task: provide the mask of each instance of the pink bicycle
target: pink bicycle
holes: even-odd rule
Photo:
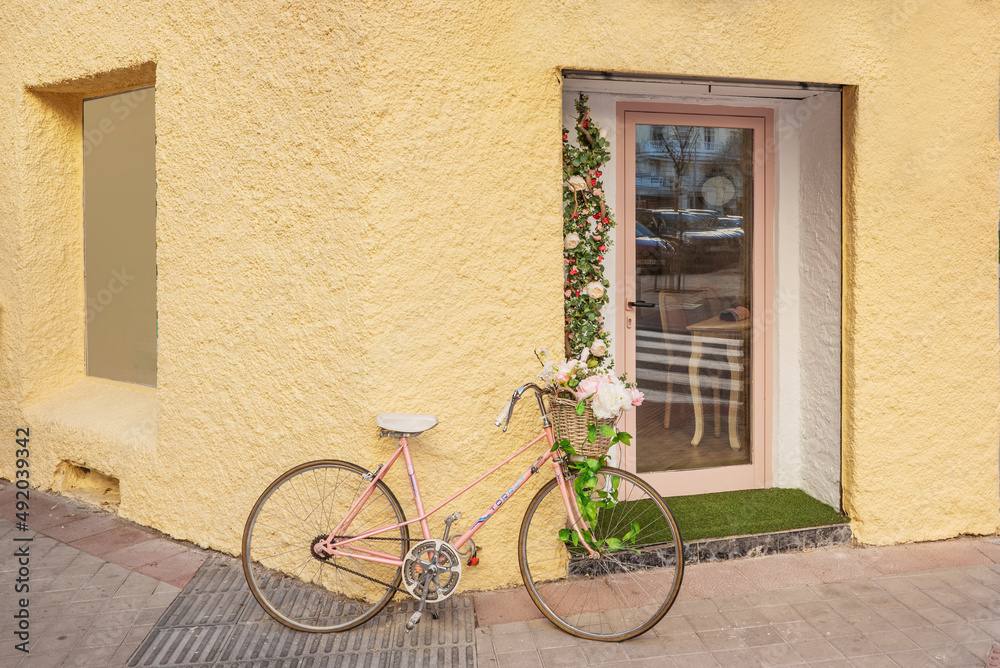
[[[456,591],[464,565],[474,565],[478,559],[473,535],[548,461],[555,476],[540,487],[525,512],[518,538],[518,560],[523,581],[532,600],[553,624],[576,637],[617,642],[642,634],[662,619],[677,597],[683,574],[683,545],[674,517],[662,498],[645,482],[629,472],[610,467],[599,467],[595,476],[578,476],[557,446],[543,397],[550,392],[531,383],[516,390],[495,423],[506,431],[518,400],[527,390],[534,390],[543,423],[542,433],[500,463],[429,511],[425,512],[408,440],[437,425],[436,416],[380,414],[376,420],[381,436],[398,438],[398,448],[388,461],[371,471],[352,463],[333,460],[314,461],[294,467],[270,484],[254,505],[244,528],[241,561],[253,596],[272,617],[294,629],[315,632],[342,631],[371,620],[398,593],[407,593],[420,601],[407,626],[407,633],[417,624],[427,604],[443,601]],[[509,488],[462,533],[452,529],[461,512],[445,517],[442,539],[433,538],[428,518],[521,454],[542,442],[548,447]],[[406,466],[417,517],[407,520],[395,495],[382,479],[401,455]],[[410,526],[419,523],[422,538],[410,538]]]

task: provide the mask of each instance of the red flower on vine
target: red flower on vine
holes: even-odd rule
[[[574,219],[575,219],[579,218],[579,214],[575,212],[574,212],[571,217]]]
[[[569,272],[571,275],[575,275],[579,273],[579,272],[576,267],[572,267]]]
[[[599,251],[604,252],[608,249],[607,248],[606,246],[600,246],[598,249]]]
[[[589,120],[585,120],[581,123],[581,127],[585,128],[589,127]]]
[[[603,261],[603,257],[602,256],[598,256],[597,258],[597,262],[599,262],[599,263]]]
[[[594,173],[597,178],[601,177],[602,176],[602,172],[598,171],[595,171]],[[564,134],[564,138],[566,138],[565,136]]]

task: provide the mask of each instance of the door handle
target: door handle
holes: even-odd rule
[[[651,302],[643,301],[633,302],[635,301],[631,301],[627,303],[630,308],[634,307],[647,308],[656,308],[657,304]]]

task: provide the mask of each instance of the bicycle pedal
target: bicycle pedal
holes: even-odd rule
[[[421,619],[422,612],[418,610],[412,615],[410,619],[407,623],[405,627],[405,633],[409,634]]]

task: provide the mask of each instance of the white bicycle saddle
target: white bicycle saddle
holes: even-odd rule
[[[415,436],[434,427],[438,424],[437,416],[431,415],[381,413],[376,416],[376,424],[382,431],[382,436],[403,437]]]

